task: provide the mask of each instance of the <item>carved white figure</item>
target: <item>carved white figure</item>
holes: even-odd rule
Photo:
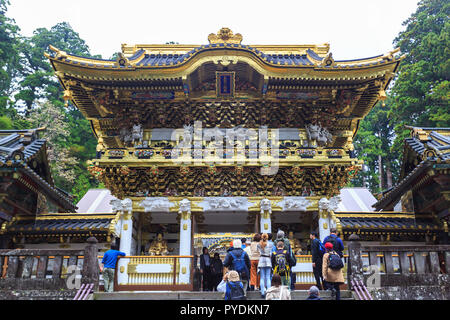
[[[272,213],[271,202],[269,199],[265,198],[266,199],[262,199],[260,203],[261,213],[263,213],[267,211],[270,213]]]
[[[192,142],[193,138],[193,127],[189,125],[185,125],[183,128],[182,141],[179,145],[183,148],[187,148],[191,147]]]
[[[284,209],[287,210],[306,211],[307,211],[307,207],[309,206],[311,202],[308,199],[301,197],[297,198],[285,198],[284,203]]]
[[[339,204],[341,201],[341,200],[340,196],[334,196],[336,197],[332,197],[329,201],[329,205],[328,209],[331,211],[336,211],[338,208]]]
[[[122,201],[122,207],[123,211],[130,212],[132,211],[132,200],[128,198],[127,198],[123,200]]]
[[[218,209],[222,208],[223,209],[237,208],[241,207],[244,203],[244,199],[234,198],[229,198],[221,197],[223,198],[218,197],[220,198],[212,198],[209,200],[209,204],[211,208]]]
[[[328,210],[329,206],[329,200],[326,198],[322,198],[321,200],[320,198],[318,205],[320,210]]]
[[[169,211],[170,203],[168,199],[166,198],[153,198],[147,197],[142,201],[138,204],[142,207],[144,207],[145,212],[167,212]]]
[[[315,125],[311,123],[306,126],[307,139],[308,138],[310,144],[311,146],[311,142],[316,141],[317,141],[318,137],[319,137],[320,127],[319,125]]]
[[[110,201],[110,203],[112,207],[112,211],[114,212],[121,211],[122,209],[122,204],[121,200],[117,199],[114,199]]]
[[[192,213],[191,212],[191,203],[188,199],[184,199],[182,200],[181,200],[179,204],[180,204],[179,212],[180,214],[184,212]]]
[[[332,136],[329,131],[325,128],[321,128],[317,139],[317,143],[321,146],[325,146],[332,142]]]
[[[132,134],[126,127],[122,127],[120,130],[119,135],[121,141],[126,145],[128,145],[128,143],[132,141]]]
[[[128,198],[127,198],[123,200],[118,199],[114,199],[110,201],[110,203],[112,207],[113,212],[122,211],[131,212],[132,210],[132,200]]]
[[[132,128],[132,142],[136,144],[136,141],[138,141],[138,143],[141,143],[143,138],[143,130],[141,125],[139,124],[134,124]]]

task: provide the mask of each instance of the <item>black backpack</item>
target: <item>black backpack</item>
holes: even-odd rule
[[[245,295],[244,291],[239,284],[240,283],[235,283],[227,282],[228,287],[229,285],[230,291],[230,300],[245,300],[247,299]]]
[[[336,250],[338,250],[337,245],[338,244],[337,241],[336,237],[334,237],[330,235],[331,236],[328,236],[326,243],[328,242],[332,244],[333,245],[333,249]]]
[[[328,258],[328,264],[329,268],[336,271],[342,269],[344,266],[343,262],[341,258],[338,254],[334,252],[330,252]]]
[[[281,276],[284,276],[289,273],[289,265],[287,259],[287,252],[288,251],[284,250],[283,251],[275,253],[275,257],[276,265],[273,272]]]

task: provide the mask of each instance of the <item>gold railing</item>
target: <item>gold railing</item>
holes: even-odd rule
[[[128,260],[126,271],[128,276],[128,280],[127,285],[136,286],[173,286],[190,284],[191,280],[181,281],[180,275],[190,273],[190,278],[192,278],[192,260],[193,256],[124,256],[118,258]],[[187,258],[190,261],[186,261]]]

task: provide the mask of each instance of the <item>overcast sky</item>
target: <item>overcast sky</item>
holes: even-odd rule
[[[11,0],[7,16],[15,19],[23,35],[30,36],[35,28],[42,27],[50,28],[58,22],[67,21],[73,28],[88,43],[92,54],[101,54],[105,59],[121,49],[121,43],[136,44],[162,44],[172,40],[181,44],[208,44],[207,37],[209,33],[216,32],[222,27],[229,27],[232,31],[243,35],[243,44],[313,44],[330,43],[334,59],[353,59],[373,56],[387,52],[393,48],[392,41],[403,28],[402,24],[416,9],[418,0],[323,0],[319,1],[303,0],[292,1],[266,0],[189,1],[169,0],[152,1],[120,0],[80,0],[72,1],[50,0]]]

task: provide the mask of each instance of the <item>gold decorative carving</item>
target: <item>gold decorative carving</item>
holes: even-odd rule
[[[208,40],[210,44],[227,43],[235,44],[239,44],[241,43],[243,38],[241,34],[238,33],[234,35],[230,28],[221,28],[218,32],[217,34],[212,33],[208,35]]]

